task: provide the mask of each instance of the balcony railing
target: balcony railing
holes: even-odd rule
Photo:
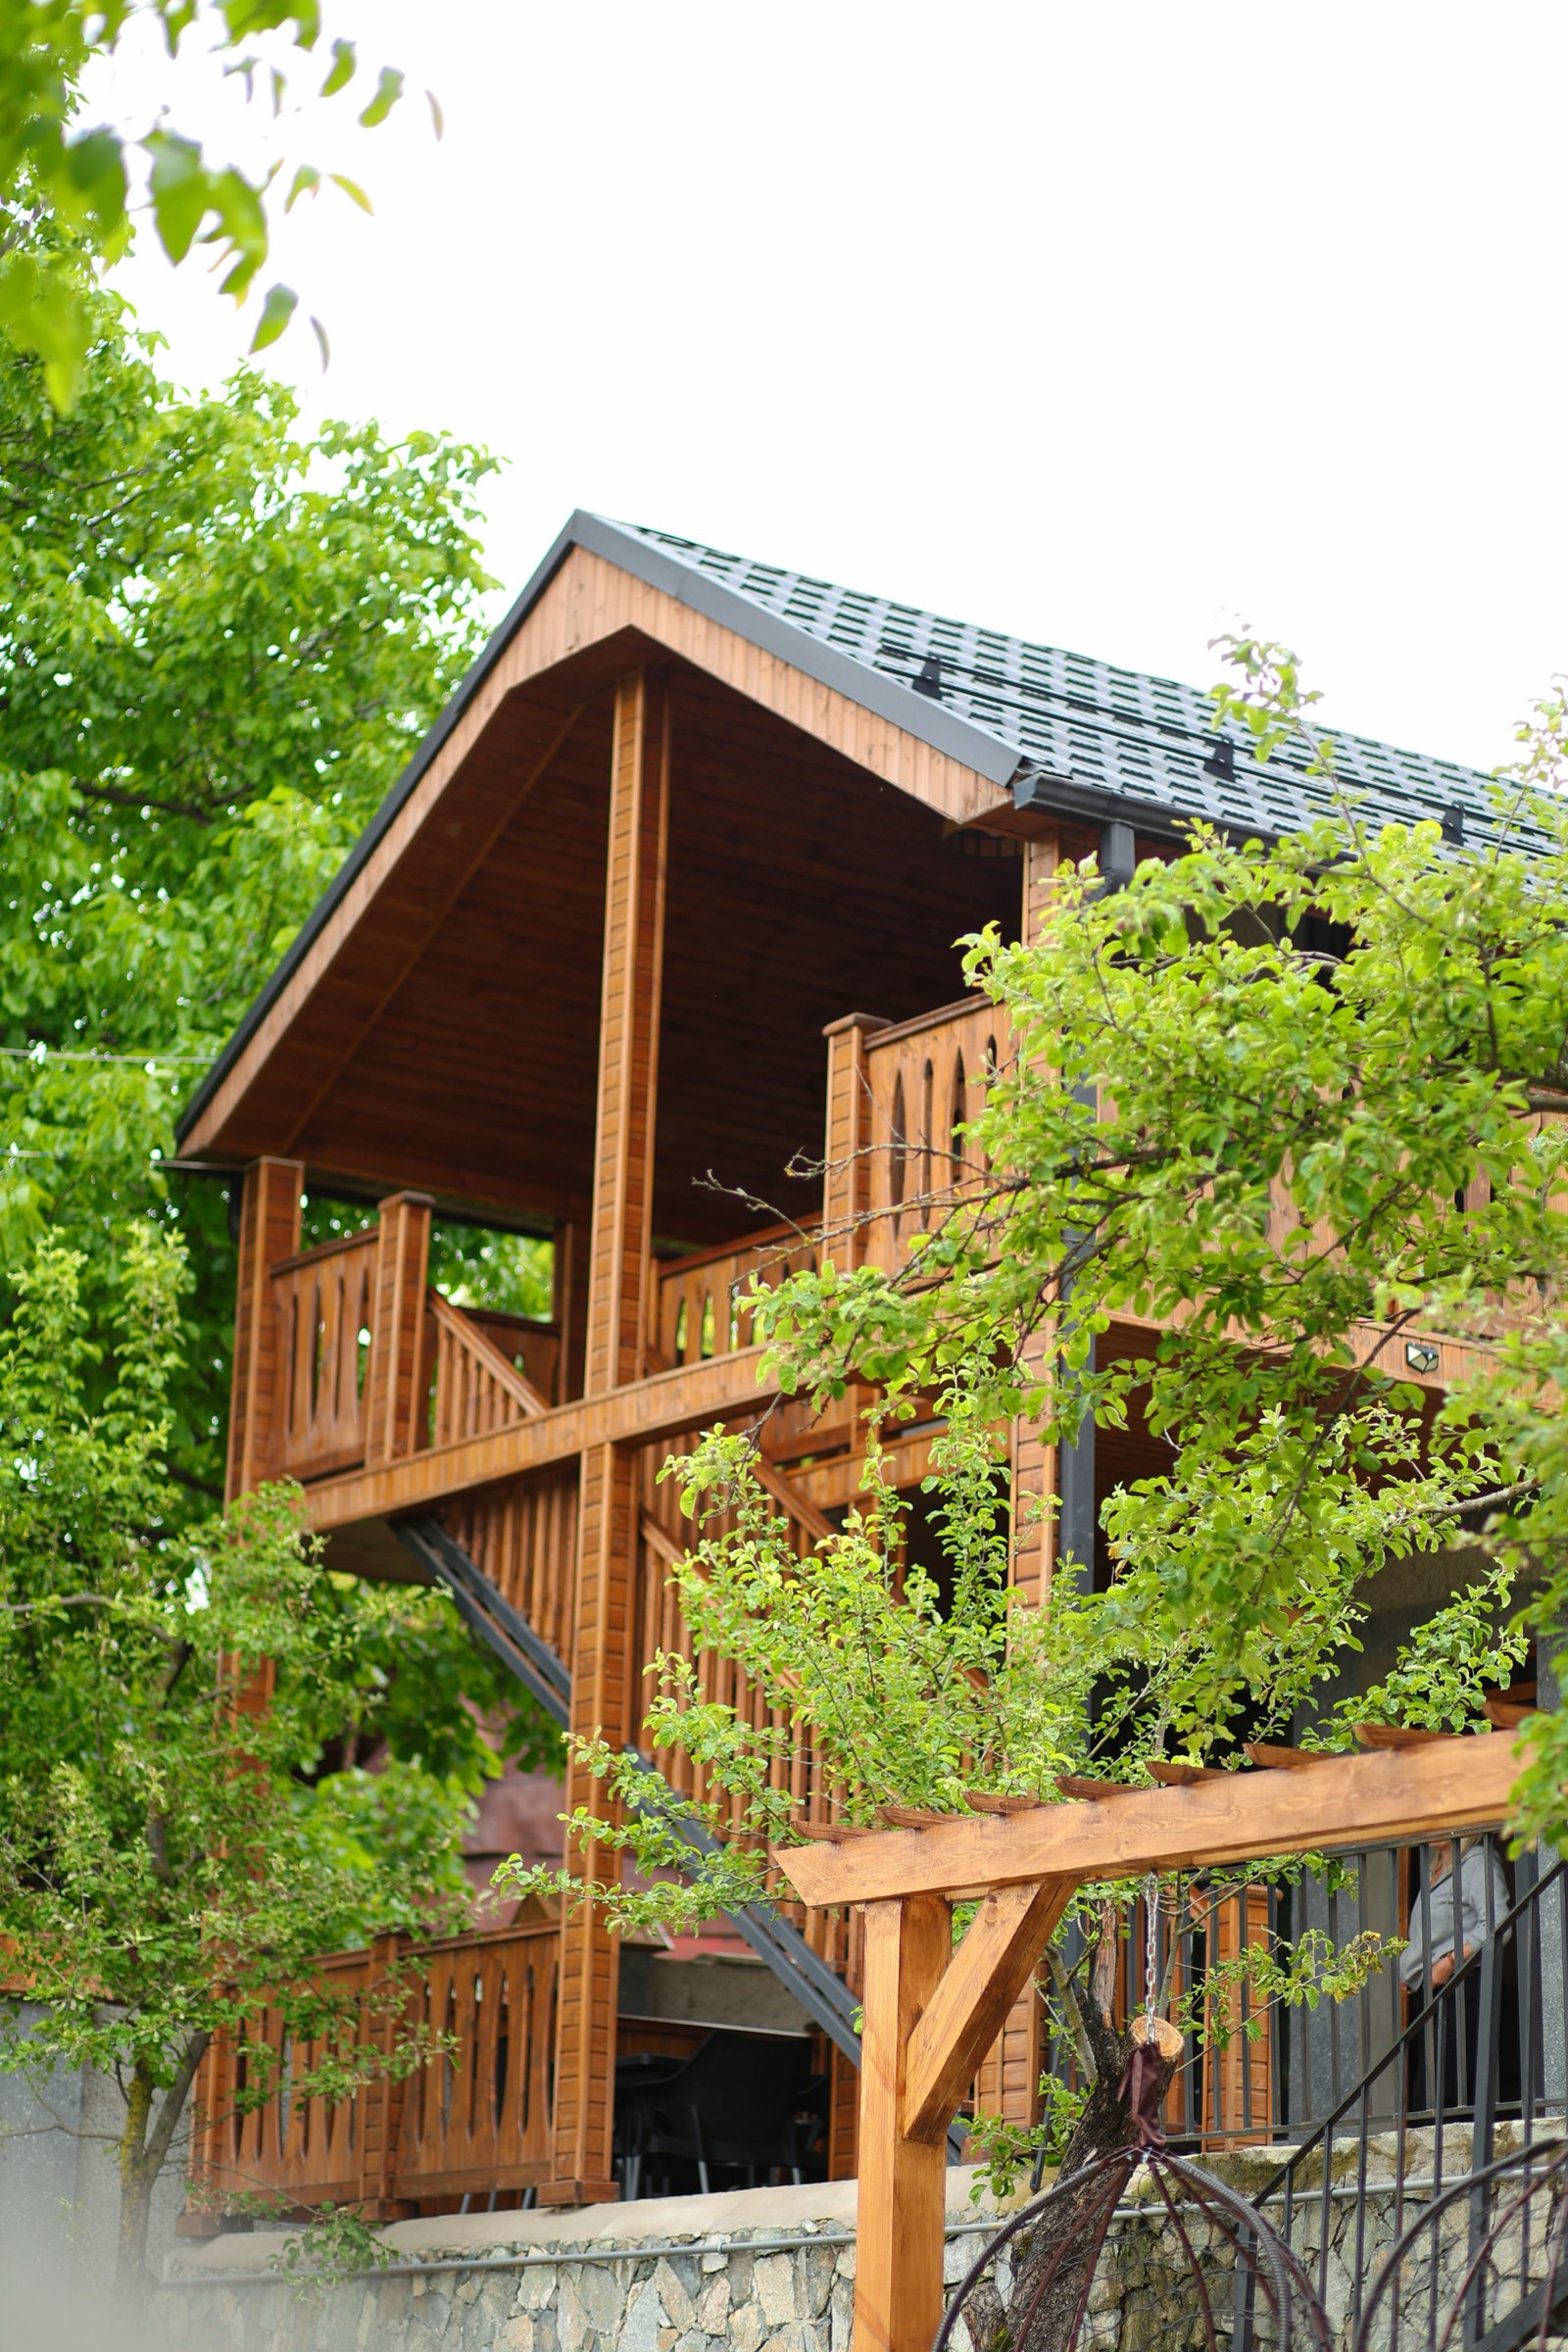
[[[863,1261],[892,1268],[906,1259],[914,1236],[932,1227],[976,1167],[975,1153],[960,1131],[980,1108],[982,1083],[1007,1052],[1005,1016],[988,999],[970,999],[871,1035],[866,1042],[864,1081],[868,1096],[868,1215]]]
[[[374,1232],[339,1238],[273,1267],[271,1275],[283,1386],[280,1465],[286,1475],[304,1480],[329,1475],[365,1460],[370,1339],[374,1310],[379,1237]]]
[[[280,1393],[272,1467],[276,1474],[308,1482],[491,1432],[545,1411],[561,1397],[561,1339],[557,1325],[488,1310],[464,1308],[423,1282],[430,1210],[404,1198],[376,1226],[280,1261],[270,1271]]]
[[[661,1367],[687,1365],[752,1346],[751,1319],[745,1305],[755,1281],[769,1288],[785,1275],[814,1264],[819,1243],[816,1231],[780,1223],[738,1243],[692,1253],[662,1265],[658,1274],[654,1349]]]
[[[229,2197],[264,2195],[285,2208],[353,2201],[379,2215],[390,2205],[427,2204],[479,2192],[519,2192],[548,2178],[560,1932],[556,1921],[543,1920],[419,1944],[398,1936],[323,1960],[319,1978],[333,1993],[356,1997],[351,2036],[362,2045],[390,2046],[400,1988],[404,2029],[421,2030],[432,2054],[405,2080],[375,2074],[353,2097],[332,2103],[297,2091],[323,2054],[317,2044],[292,2042],[277,2012],[267,2011],[241,2039],[220,2039],[209,2052],[199,2086],[195,2172],[204,2205],[219,2206]],[[264,2104],[245,2106],[246,2080],[275,2084]]]

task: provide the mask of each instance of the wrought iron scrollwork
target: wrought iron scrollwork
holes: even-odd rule
[[[1298,2260],[1261,2213],[1236,2189],[1167,2147],[1157,2114],[1165,2074],[1156,2048],[1136,2043],[1120,2090],[1132,2113],[1136,2137],[1058,2181],[1004,2223],[956,2288],[933,2352],[1111,2352],[1136,2344],[1157,2345],[1162,2352],[1212,2352],[1245,2334],[1260,2352],[1332,2352],[1330,2325]],[[1106,2252],[1117,2214],[1124,2216],[1124,2239],[1152,2225],[1158,2240],[1138,2263],[1127,2261],[1125,2244]]]

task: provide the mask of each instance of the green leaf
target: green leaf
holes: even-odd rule
[[[316,192],[320,183],[320,172],[314,167],[302,164],[295,172],[284,206],[285,213],[290,212],[301,195]]]
[[[354,44],[339,37],[332,42],[333,63],[321,86],[320,95],[324,97],[335,95],[352,79],[357,68],[357,59]]]
[[[371,213],[373,208],[368,194],[360,184],[343,173],[333,172],[327,175],[358,207],[368,214]]]
[[[298,298],[294,290],[279,282],[270,287],[264,301],[261,316],[249,349],[253,355],[276,341],[286,328],[297,306]]]
[[[400,70],[385,66],[380,73],[375,93],[360,115],[359,120],[362,126],[372,127],[386,120],[401,95],[406,77]]]
[[[112,230],[125,218],[127,181],[122,142],[108,129],[96,129],[69,143],[65,149],[66,182],[55,182],[62,212],[78,225],[92,220],[102,234]]]
[[[425,94],[429,108],[435,136],[438,141],[444,138],[444,113],[439,101],[433,90],[426,89]]]
[[[142,143],[153,158],[149,184],[159,237],[170,259],[176,264],[185,259],[213,200],[213,181],[198,144],[172,132],[156,131]]]

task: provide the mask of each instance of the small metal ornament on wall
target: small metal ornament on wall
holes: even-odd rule
[[[1169,2150],[1158,2113],[1169,2067],[1184,2048],[1180,2031],[1147,2011],[1131,2027],[1133,2046],[1118,2094],[1130,2110],[1133,2137],[1052,2186],[1004,2224],[955,2290],[932,2352],[1111,2352],[1132,2344],[1157,2344],[1162,2352],[1216,2352],[1244,2331],[1260,2352],[1332,2352],[1330,2325],[1298,2260],[1255,2207],[1215,2176]],[[1119,2213],[1124,2225],[1112,2243],[1112,2226]]]

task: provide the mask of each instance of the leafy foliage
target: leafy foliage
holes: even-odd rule
[[[215,162],[162,112],[137,138],[80,117],[81,78],[91,63],[112,57],[136,27],[155,25],[172,60],[188,44],[217,52],[254,100],[259,85],[274,119],[283,111],[295,61],[316,54],[324,28],[318,0],[0,0],[0,327],[15,349],[40,360],[49,401],[61,412],[75,406],[95,332],[94,304],[66,245],[111,263],[129,243],[138,210],[144,209],[171,263],[183,263],[195,248],[211,252],[224,294],[243,304],[267,266],[279,163],[264,175],[231,162]],[[361,79],[357,47],[339,36],[318,93],[327,97],[352,88],[361,126],[373,127],[386,119],[402,94],[404,75],[383,66],[370,85]],[[293,289],[274,281],[263,297],[251,349],[258,352],[281,336],[298,307]],[[284,211],[328,183],[365,210],[369,202],[357,182],[301,161],[290,176]]]
[[[127,1217],[183,1222],[197,1284],[187,1309],[186,1368],[172,1394],[173,1463],[198,1494],[220,1492],[219,1400],[224,1396],[234,1267],[222,1200],[214,1185],[168,1176],[174,1112],[258,990],[473,653],[483,588],[474,493],[490,459],[434,434],[390,443],[373,425],[329,424],[314,442],[299,436],[291,395],[243,370],[220,398],[187,398],[170,388],[115,300],[84,290],[94,327],[78,406],[57,418],[35,365],[0,344],[0,825],[13,849],[0,906],[0,1268],[18,1265],[45,1230],[83,1251],[96,1311],[108,1311]]]
[[[354,2036],[350,2003],[312,1977],[316,1957],[392,1929],[430,1935],[466,1919],[469,1904],[458,1858],[466,1802],[499,1764],[473,1708],[502,1701],[502,1689],[441,1597],[330,1577],[306,1535],[292,1490],[264,1488],[223,1516],[190,1522],[169,1482],[170,1398],[180,1360],[179,1247],[144,1223],[125,1237],[119,1321],[109,1334],[89,1331],[74,1253],[46,1245],[20,1277],[17,1315],[0,1342],[0,1922],[13,1978],[28,1986],[30,2006],[13,2002],[0,2041],[0,2070],[97,2066],[122,2084],[122,2270],[132,2278],[142,2261],[147,2199],[181,2120],[195,2070],[213,2033],[239,2031],[270,2002],[301,2043],[318,2036],[319,2052],[299,2091],[342,2092],[375,2066],[409,2067],[424,2052],[402,2025],[403,1985],[382,1986],[391,2048],[381,2055]],[[241,2102],[255,2104],[272,2087],[255,2043]],[[549,1732],[531,1717],[515,1727],[513,1742],[537,1758]]]

